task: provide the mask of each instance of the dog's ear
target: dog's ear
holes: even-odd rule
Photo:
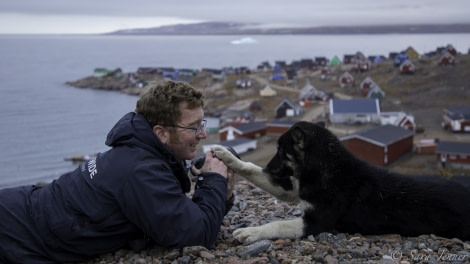
[[[304,149],[304,133],[302,129],[298,127],[295,127],[292,132],[292,137],[295,144],[302,150]]]

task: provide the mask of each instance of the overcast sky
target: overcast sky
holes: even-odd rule
[[[392,0],[388,1],[378,0],[248,0],[225,1],[205,0],[178,0],[174,1],[150,0],[19,0],[0,0],[0,34],[21,33],[49,34],[54,33],[104,33],[121,29],[154,27],[172,24],[189,23],[211,21],[244,22],[261,23],[273,26],[310,26],[387,24],[410,23],[470,23],[470,0]]]

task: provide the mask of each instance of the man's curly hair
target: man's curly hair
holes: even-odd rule
[[[164,83],[151,82],[141,94],[139,99],[136,104],[135,112],[143,115],[152,128],[156,125],[169,126],[176,124],[181,119],[182,115],[179,106],[181,103],[186,102],[188,109],[192,109],[204,106],[204,97],[201,91],[197,90],[187,83],[183,82],[178,82],[168,81]]]

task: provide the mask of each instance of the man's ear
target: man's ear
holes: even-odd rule
[[[160,141],[164,144],[168,143],[169,139],[169,131],[166,130],[165,127],[164,127],[160,125],[156,125],[153,127],[153,131],[154,133]]]

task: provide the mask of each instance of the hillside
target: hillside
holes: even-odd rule
[[[207,99],[205,111],[207,115],[229,117],[247,111],[249,104],[255,100],[260,101],[263,107],[262,111],[253,113],[256,118],[271,120],[275,117],[274,108],[285,96],[294,102],[298,101],[299,93],[308,80],[317,90],[333,93],[337,96],[362,97],[359,88],[360,82],[369,75],[387,95],[381,104],[381,111],[404,111],[414,116],[416,124],[424,128],[424,133],[415,135],[415,140],[439,138],[445,140],[470,142],[470,133],[464,134],[456,134],[445,131],[441,128],[442,114],[443,107],[459,104],[470,104],[470,87],[468,75],[470,71],[470,55],[460,53],[457,57],[455,66],[439,66],[436,58],[425,58],[414,61],[416,68],[415,74],[406,75],[400,74],[398,68],[389,60],[377,64],[373,64],[370,70],[365,72],[355,72],[352,65],[345,65],[333,66],[331,75],[325,80],[321,80],[319,70],[299,70],[297,78],[293,81],[280,80],[276,81],[270,81],[271,71],[255,72],[240,76],[230,76],[222,80],[215,80],[210,72],[200,71],[187,82],[203,91]],[[142,88],[131,88],[124,78],[117,78],[112,76],[102,77],[90,76],[68,84],[76,87],[112,90],[135,94],[140,92]],[[433,155],[424,156],[410,155],[401,161],[391,165],[392,169],[403,172],[412,173],[437,173],[437,163]],[[259,139],[259,149],[250,153],[244,154],[243,158],[263,166],[273,155],[276,138],[267,137]],[[311,107],[303,109],[304,115],[297,119],[310,120],[322,119],[317,115],[322,113],[325,108],[325,104],[315,104]],[[346,71],[350,72],[355,79],[356,87],[346,88],[341,88],[338,81],[339,76]],[[339,137],[365,127],[359,126],[339,126],[330,127]],[[275,97],[264,98],[259,95],[259,90],[264,84],[268,84],[278,92]],[[253,85],[247,89],[240,89],[236,87],[236,81],[239,77],[252,80]],[[138,75],[145,80],[163,80],[161,75]],[[210,135],[204,144],[218,141],[217,135]],[[456,173],[470,174],[468,170]]]

